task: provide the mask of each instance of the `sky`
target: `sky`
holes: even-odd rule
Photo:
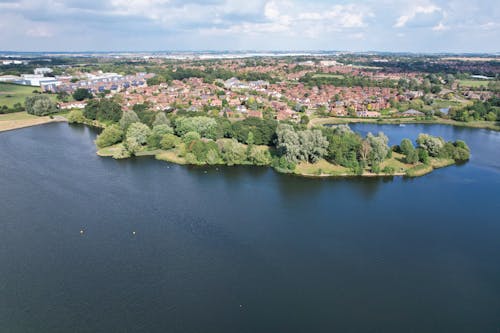
[[[423,52],[467,52],[476,53],[500,51],[500,0],[356,0],[352,1],[332,0],[111,0],[0,0],[0,51],[129,51],[231,50],[280,50],[284,51],[311,50]]]

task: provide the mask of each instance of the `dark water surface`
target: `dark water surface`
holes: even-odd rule
[[[309,179],[280,175],[267,168],[194,168],[174,165],[147,158],[121,161],[96,157],[93,142],[95,131],[60,123],[0,133],[0,332],[404,332],[500,332],[500,132],[435,125],[382,126],[361,124],[351,126],[359,133],[383,131],[396,143],[404,137],[415,138],[421,132],[467,141],[473,152],[470,163],[447,168],[418,179]]]

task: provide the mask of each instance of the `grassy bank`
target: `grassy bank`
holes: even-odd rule
[[[474,128],[480,128],[500,131],[500,125],[496,122],[481,121],[461,122],[450,119],[435,118],[432,120],[424,120],[410,117],[408,118],[358,118],[336,117],[329,117],[325,118],[314,118],[310,120],[309,127],[320,125],[333,125],[338,124],[361,123],[388,124],[396,125],[403,124],[439,124],[456,126]]]
[[[25,112],[15,112],[17,113],[4,114],[0,114],[0,132],[12,130],[22,128],[54,122],[63,121],[67,121],[64,117],[60,115],[38,117],[38,116],[31,115]]]

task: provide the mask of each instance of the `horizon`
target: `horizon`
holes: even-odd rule
[[[490,54],[499,52],[500,36],[500,6],[485,0],[472,1],[458,0],[419,0],[410,4],[396,0],[359,0],[352,2],[341,0],[330,1],[324,0],[305,1],[295,0],[258,0],[251,2],[236,0],[213,0],[209,1],[193,0],[152,0],[148,1],[130,0],[85,1],[80,0],[0,0],[0,49],[4,52],[161,52],[167,48],[171,52],[196,52],[191,50],[212,50],[216,52],[274,51],[279,52],[331,50],[347,50],[338,52],[362,52],[437,54]]]

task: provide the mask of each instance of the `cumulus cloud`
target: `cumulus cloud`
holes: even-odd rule
[[[4,27],[0,36],[0,50],[31,49],[43,45],[42,49],[98,49],[103,47],[111,49],[227,49],[234,48],[257,49],[269,48],[292,49],[336,49],[371,50],[375,49],[412,50],[417,48],[431,50],[438,46],[466,45],[472,49],[486,45],[493,47],[500,44],[500,6],[488,0],[416,0],[410,3],[397,0],[354,0],[349,2],[340,0],[107,0],[0,0],[0,26]],[[449,38],[443,41],[441,33],[446,33]],[[406,39],[419,42],[403,44]],[[398,43],[393,43],[398,36],[406,36],[398,39]]]
[[[394,27],[399,28],[401,28],[407,25],[407,23],[414,19],[420,14],[431,14],[439,12],[443,12],[441,8],[433,4],[429,4],[425,5],[419,5],[411,6],[405,14],[399,17],[394,25]]]

